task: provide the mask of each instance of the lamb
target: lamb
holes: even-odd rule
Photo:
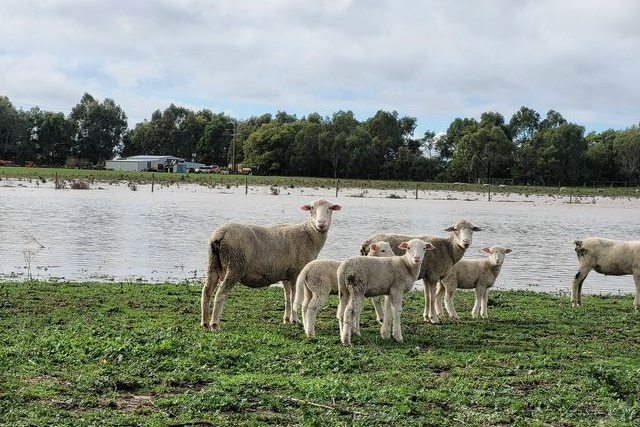
[[[299,274],[296,283],[296,293],[293,308],[295,314],[302,304],[302,321],[306,335],[311,338],[315,336],[315,323],[317,315],[330,294],[338,294],[338,289],[337,270],[342,261],[327,259],[317,259],[308,263]],[[394,255],[391,246],[386,242],[378,242],[370,244],[369,256],[389,257]],[[379,299],[371,298],[380,322],[382,321],[382,315],[383,311]]]
[[[496,245],[490,247],[486,247],[481,250],[491,255],[489,257],[480,259],[462,259],[452,266],[448,274],[438,282],[435,302],[437,315],[442,317],[442,309],[443,295],[446,311],[452,319],[459,319],[453,303],[453,299],[456,289],[475,289],[475,302],[471,312],[473,318],[477,319],[479,311],[482,318],[488,318],[487,304],[488,300],[488,288],[493,286],[501,270],[506,254],[511,253],[512,249]]]
[[[400,323],[402,308],[402,299],[405,292],[417,280],[426,252],[434,248],[432,244],[419,239],[411,239],[398,244],[399,249],[404,250],[405,254],[401,256],[385,257],[373,257],[357,256],[348,258],[341,263],[337,271],[340,301],[337,314],[340,326],[341,342],[345,345],[351,345],[351,336],[360,314],[363,298],[384,295],[388,296],[385,302],[385,313],[380,332],[383,339],[388,339],[392,335],[397,342],[403,342]]]
[[[574,241],[579,264],[579,269],[572,282],[571,291],[571,300],[573,308],[581,305],[581,291],[584,280],[592,269],[601,274],[608,275],[633,275],[636,290],[634,301],[635,310],[640,303],[640,241],[621,241],[595,237]]]
[[[425,304],[423,316],[425,322],[430,321],[435,324],[441,322],[435,310],[435,297],[437,282],[445,276],[453,265],[461,259],[472,242],[473,233],[482,230],[467,220],[459,220],[450,227],[446,228],[445,231],[452,233],[448,238],[428,235],[409,235],[385,233],[375,233],[364,240],[361,246],[361,254],[366,255],[370,242],[381,241],[388,241],[394,249],[401,242],[416,238],[430,242],[436,249],[426,257],[422,265],[418,279],[423,279]],[[398,250],[393,249],[397,255],[401,254]]]
[[[295,314],[292,310],[295,290],[292,286],[295,282],[299,273],[308,262],[315,259],[325,244],[330,226],[333,212],[341,209],[341,205],[333,204],[324,199],[318,199],[299,208],[310,213],[306,221],[296,224],[277,224],[269,226],[249,225],[234,223],[225,224],[214,231],[208,241],[209,252],[206,281],[202,289],[201,302],[201,326],[218,331],[224,302],[229,292],[238,281],[252,288],[265,287],[282,280],[285,302],[284,323],[296,323]],[[210,319],[209,306],[212,290],[217,287]]]

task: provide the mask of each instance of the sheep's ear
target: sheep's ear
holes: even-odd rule
[[[472,228],[472,231],[477,232],[482,231],[482,229],[474,225]]]
[[[336,204],[335,204],[330,207],[330,210],[340,210],[343,208],[340,205]]]
[[[372,251],[376,251],[377,247],[378,246],[374,243],[373,243],[369,245],[369,250]]]
[[[435,246],[432,244],[428,242],[426,242],[426,251],[430,251],[435,249]]]
[[[310,211],[312,209],[311,205],[307,205],[309,204],[300,206],[300,209],[304,211]]]
[[[451,232],[455,231],[455,228],[452,226],[451,226],[447,228],[443,231]]]
[[[512,249],[511,248],[507,248],[505,251],[506,254],[507,252],[507,254],[512,252]]]
[[[408,242],[403,242],[399,244],[398,248],[400,249],[404,249],[406,250],[409,246]]]
[[[482,250],[482,251],[490,254],[492,253],[492,249],[489,247],[484,247]]]

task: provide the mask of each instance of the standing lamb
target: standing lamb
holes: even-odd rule
[[[437,282],[446,275],[452,266],[462,258],[465,252],[470,246],[472,242],[473,233],[482,230],[467,220],[459,220],[450,227],[446,228],[445,231],[452,233],[448,238],[429,235],[409,235],[385,233],[376,233],[368,237],[361,245],[361,254],[366,255],[370,242],[381,241],[388,241],[394,249],[401,242],[416,238],[430,242],[436,249],[426,257],[422,265],[418,279],[423,279],[425,304],[423,315],[425,322],[440,323],[439,318],[435,310],[435,297]],[[393,249],[397,255],[401,254],[398,250]]]
[[[316,258],[326,241],[331,222],[333,211],[340,210],[342,206],[320,199],[299,208],[310,213],[308,219],[299,224],[277,224],[269,226],[248,225],[233,223],[223,225],[214,231],[208,241],[209,255],[206,281],[202,290],[201,301],[201,325],[212,330],[218,330],[224,302],[229,292],[238,281],[252,288],[266,287],[281,280],[284,288],[285,308],[283,319],[285,323],[296,323],[295,314],[292,310],[295,289],[292,286],[295,282],[299,273],[308,262]],[[218,286],[214,299],[213,310],[209,319],[209,306],[212,290]]]
[[[575,241],[575,249],[579,263],[579,269],[572,282],[571,291],[571,297],[572,307],[581,306],[581,292],[583,283],[589,273],[592,269],[601,274],[618,276],[632,274],[636,289],[634,301],[635,310],[640,303],[640,241],[622,241],[594,237]]]
[[[315,323],[317,315],[329,296],[338,294],[338,287],[337,270],[342,261],[327,259],[315,259],[307,264],[299,274],[296,283],[296,292],[293,307],[294,313],[297,313],[301,305],[302,308],[302,321],[306,335],[311,338],[315,335]],[[370,244],[369,256],[390,257],[394,255],[391,246],[386,242],[378,242]],[[382,321],[382,308],[379,299],[371,298],[380,322]]]
[[[384,306],[387,308],[380,331],[383,338],[387,339],[392,335],[395,340],[399,342],[403,341],[400,322],[402,307],[402,299],[405,292],[417,280],[426,252],[435,248],[431,244],[419,239],[412,239],[399,244],[399,249],[404,250],[405,254],[401,256],[385,257],[372,257],[358,256],[348,258],[340,264],[337,272],[340,300],[337,315],[340,324],[341,342],[345,345],[351,345],[351,336],[359,318],[364,298],[385,295],[389,297]],[[391,323],[393,328],[391,333]]]
[[[462,259],[452,266],[448,274],[438,282],[436,294],[436,309],[438,316],[442,317],[442,309],[443,295],[446,311],[452,319],[459,319],[452,300],[457,289],[475,289],[475,302],[471,312],[473,318],[477,319],[479,311],[482,318],[488,318],[488,289],[493,286],[501,270],[506,254],[511,253],[512,249],[496,245],[491,247],[486,247],[481,250],[491,255],[489,257],[478,259]]]

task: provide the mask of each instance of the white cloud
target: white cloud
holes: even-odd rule
[[[628,127],[639,122],[640,89],[636,82],[640,64],[635,57],[640,48],[640,4],[632,0],[587,1],[428,0],[300,2],[293,0],[254,2],[247,0],[139,1],[120,3],[104,0],[63,0],[40,2],[4,0],[0,17],[0,38],[11,41],[0,46],[0,95],[6,95],[15,105],[31,104],[71,109],[87,91],[99,99],[112,97],[124,110],[134,123],[171,104],[233,112],[239,118],[281,110],[300,116],[316,111],[327,116],[339,110],[353,110],[362,120],[383,109],[418,118],[418,134],[428,129],[442,132],[455,117],[479,117],[483,111],[498,111],[508,118],[524,104],[544,115],[549,108],[560,112],[569,120],[597,130]]]

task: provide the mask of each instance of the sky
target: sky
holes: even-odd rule
[[[172,104],[195,110],[208,109],[241,120],[282,110],[299,118],[315,112],[326,118],[339,111],[352,111],[360,122],[374,116],[378,109],[417,119],[416,137],[422,137],[425,131],[444,132],[455,118],[479,118],[483,112],[500,112],[507,122],[523,105],[545,116],[548,110],[556,110],[567,120],[585,127],[586,132],[627,128],[640,122],[640,2],[633,0],[347,0],[316,1],[284,0],[129,0],[1,0],[0,9],[0,96],[7,96],[15,107],[26,111],[37,105],[41,110],[69,113],[87,92],[99,101],[110,98],[126,112],[130,128]]]

